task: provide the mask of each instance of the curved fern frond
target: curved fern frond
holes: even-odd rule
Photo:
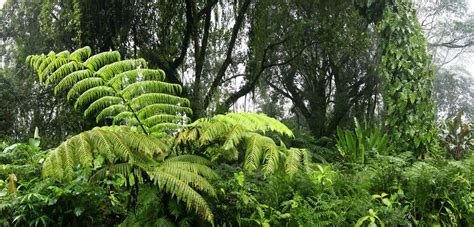
[[[110,64],[114,62],[120,61],[120,53],[117,51],[111,51],[107,52],[104,52],[94,55],[90,57],[83,63],[86,67],[92,71],[96,71],[100,69],[102,67],[106,65]]]
[[[132,84],[124,88],[120,93],[122,95],[126,98],[129,99],[137,96],[146,92],[159,93],[165,93],[173,95],[178,95],[182,92],[182,88],[180,85],[158,81],[140,81]]]
[[[46,76],[54,72],[54,71],[58,69],[65,64],[69,62],[69,60],[65,57],[58,57],[50,61],[44,61],[40,66],[38,69],[41,75],[41,77],[46,78]],[[49,82],[47,79],[46,83],[46,87],[49,83]]]
[[[184,113],[190,115],[192,114],[192,110],[189,108],[175,105],[167,104],[152,104],[142,108],[138,111],[138,115],[140,118],[145,119],[151,116],[159,114],[169,114]]]
[[[160,129],[178,128],[181,126],[155,127],[161,123],[168,124],[178,119],[181,125],[189,120],[185,117],[178,117],[192,114],[189,100],[177,96],[183,91],[181,85],[164,82],[165,75],[163,70],[155,69],[146,69],[147,65],[144,59],[135,59],[121,60],[119,52],[115,51],[104,52],[91,56],[91,51],[89,47],[84,47],[70,54],[66,50],[56,55],[53,51],[47,55],[28,56],[27,61],[37,70],[41,82],[46,77],[46,87],[50,83],[57,83],[54,89],[55,94],[67,89],[67,100],[77,97],[74,107],[83,106],[85,110],[84,115],[87,116],[93,113],[98,113],[95,120],[99,121],[105,118],[110,118],[114,119],[113,123],[124,122],[132,126],[141,125],[141,130],[148,134],[146,125],[150,128],[154,127],[154,133],[159,133]],[[150,117],[163,114],[174,115],[178,116],[174,118],[162,116]],[[168,129],[167,133],[172,133]]]
[[[76,50],[72,53],[69,55],[69,59],[79,62],[83,62],[83,60],[88,58],[91,56],[92,52],[90,47],[86,46],[81,48],[80,48]]]
[[[266,150],[265,148],[270,144],[274,144],[273,140],[271,138],[259,135],[260,134],[254,134],[248,138],[246,142],[246,154],[244,164],[244,168],[251,171],[256,170],[260,165],[263,158]]]
[[[88,77],[90,78],[86,78],[74,84],[70,89],[67,94],[67,100],[70,100],[72,96],[73,97],[83,93],[84,92],[92,88],[99,87],[97,86],[102,86],[105,84],[103,79],[98,77]]]
[[[211,118],[202,118],[186,126],[175,138],[174,145],[182,149],[186,149],[190,144],[203,148],[203,154],[208,155],[211,160],[221,157],[227,158],[231,160],[239,156],[239,152],[244,152],[243,168],[249,171],[262,170],[265,176],[273,173],[279,169],[285,169],[288,174],[294,174],[294,169],[299,170],[305,170],[309,157],[305,152],[298,150],[287,149],[280,140],[281,146],[278,146],[273,139],[262,134],[266,132],[273,132],[278,136],[287,136],[292,137],[293,133],[285,125],[278,121],[263,114],[249,113],[230,113],[225,115],[218,115]],[[220,149],[213,149],[218,146]]]
[[[211,169],[207,166],[197,164],[188,162],[165,161],[158,169],[160,171],[166,172],[191,185],[195,185],[198,190],[205,192],[212,196],[216,196],[214,189],[211,184],[207,182],[206,178],[211,179],[216,179],[217,177],[216,173]]]
[[[290,176],[302,169],[306,171],[309,169],[309,163],[308,158],[309,160],[309,155],[305,149],[289,148],[291,149],[288,149],[286,158],[285,163],[285,167],[286,171]]]
[[[57,54],[56,55],[57,58],[69,58],[70,54],[70,52],[66,50],[63,51]]]
[[[211,165],[211,162],[207,159],[200,156],[192,155],[178,155],[180,156],[176,156],[168,158],[168,161],[179,161],[190,162],[199,164],[208,166]]]
[[[113,123],[114,125],[118,123],[123,121],[127,122],[134,117],[134,114],[132,112],[128,111],[123,111],[125,112],[122,112],[116,115],[113,119]],[[135,125],[137,124],[132,124]]]
[[[209,206],[203,197],[196,191],[188,185],[188,183],[169,173],[160,171],[152,174],[151,176],[153,181],[157,184],[160,189],[168,193],[173,197],[176,196],[177,200],[180,201],[185,202],[187,209],[194,209],[200,216],[206,220],[211,221],[213,220],[213,215],[211,210]]]
[[[82,70],[76,71],[70,74],[65,77],[55,86],[54,90],[55,94],[65,89],[70,87],[77,82],[83,80],[83,79],[93,77],[93,72],[88,69],[84,69],[86,70]]]
[[[169,104],[187,107],[191,106],[190,105],[190,103],[188,99],[162,93],[146,93],[132,99],[130,104],[134,107],[141,107],[148,106],[148,105],[160,103],[165,104]]]
[[[100,112],[96,117],[96,122],[100,122],[102,120],[106,118],[112,118],[118,114],[125,111],[128,111],[128,109],[125,105],[121,104],[115,104],[117,105],[112,105],[107,107],[100,111]]]
[[[146,62],[144,59],[140,58],[141,59],[130,59],[126,60],[118,61],[105,65],[95,72],[101,77],[106,80],[110,80],[112,78],[116,75],[124,72],[136,69],[142,67],[146,67]]]
[[[157,115],[154,115],[148,118],[147,118],[143,121],[146,126],[148,127],[152,127],[158,124],[163,123],[176,123],[184,121],[186,122],[190,121],[190,118],[167,114],[161,114]]]
[[[182,128],[182,125],[174,123],[160,123],[155,125],[150,128],[149,129],[150,132],[158,132],[163,131],[167,132]]]
[[[124,101],[121,99],[123,98],[112,96],[105,96],[103,97],[98,99],[91,104],[84,112],[84,116],[87,116],[96,111],[105,109],[107,107],[114,105],[119,104]]]
[[[133,69],[135,70],[131,70],[115,75],[108,83],[108,84],[118,90],[119,89],[121,85],[127,85],[134,82],[144,80],[153,80],[162,81],[166,78],[163,70],[147,69]]]
[[[273,173],[278,169],[280,162],[280,151],[278,147],[274,144],[270,143],[271,144],[266,145],[264,149],[265,149],[264,163],[262,169],[262,170],[265,175],[269,175]]]
[[[43,165],[43,176],[66,180],[73,179],[77,169],[94,166],[94,159],[98,157],[104,157],[104,164],[100,166],[95,166],[96,170],[92,173],[91,180],[103,179],[116,174],[120,174],[126,177],[132,176],[136,178],[136,183],[144,183],[142,175],[147,175],[159,189],[169,194],[173,197],[176,196],[177,200],[185,203],[187,208],[196,211],[202,218],[212,222],[213,215],[209,206],[200,193],[202,192],[212,196],[216,195],[215,190],[208,180],[217,178],[216,173],[206,165],[210,163],[201,157],[188,155],[173,157],[162,161],[154,157],[157,153],[161,157],[165,157],[164,153],[168,148],[163,142],[153,137],[134,131],[127,127],[114,127],[95,128],[72,137],[50,152]]]
[[[148,157],[150,161],[156,152],[165,152],[161,149],[167,149],[162,143],[155,138],[148,136],[138,132],[134,132],[127,127],[113,126],[115,127],[109,127],[95,128],[72,137],[64,142],[49,154],[43,165],[43,175],[53,177],[60,179],[71,179],[75,169],[79,168],[90,167],[94,165],[93,161],[96,157],[100,156],[104,157],[106,163],[113,163],[119,160],[129,162],[133,164],[141,160],[135,160],[134,157],[139,157],[133,154],[138,153]]]
[[[90,103],[94,100],[100,98],[104,96],[110,96],[114,95],[115,92],[114,92],[113,88],[106,86],[98,86],[90,89],[81,94],[76,101],[73,108],[77,108],[78,105],[82,105]]]
[[[64,77],[76,71],[83,69],[83,65],[81,63],[74,61],[72,61],[62,65],[56,70],[47,78],[45,82],[45,83],[47,87],[49,83],[54,82],[59,79]]]

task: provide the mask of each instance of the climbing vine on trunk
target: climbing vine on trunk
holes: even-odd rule
[[[431,56],[427,53],[426,42],[413,5],[409,0],[396,0],[392,6],[386,8],[383,19],[378,24],[378,29],[381,35],[382,60],[379,69],[385,83],[385,87],[383,95],[386,113],[385,125],[391,133],[393,142],[400,151],[414,151],[418,157],[423,157],[437,146],[437,134],[434,117],[434,102],[432,96],[434,85],[434,75],[431,66]]]

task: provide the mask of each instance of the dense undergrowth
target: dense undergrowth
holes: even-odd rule
[[[351,225],[362,226],[374,224],[379,226],[414,225],[448,225],[469,226],[474,223],[474,157],[472,153],[472,146],[468,146],[462,160],[451,159],[447,149],[444,157],[441,152],[423,160],[419,160],[410,152],[395,154],[383,154],[375,149],[367,149],[364,162],[345,159],[336,148],[323,148],[315,145],[316,141],[299,141],[299,145],[306,146],[312,156],[307,170],[300,170],[290,175],[284,168],[267,175],[260,168],[256,171],[249,171],[236,160],[223,161],[218,157],[212,162],[211,167],[219,177],[211,181],[216,195],[203,195],[214,215],[212,222],[217,226],[343,226]],[[33,138],[27,143],[9,145],[3,141],[1,159],[1,225],[69,225],[78,226],[91,225],[180,226],[211,225],[200,213],[186,207],[186,202],[180,202],[173,191],[163,191],[153,184],[130,183],[131,178],[121,173],[111,174],[104,179],[91,181],[89,176],[102,165],[96,163],[91,167],[76,170],[77,177],[70,181],[59,181],[53,178],[42,178],[41,173],[44,162],[51,150],[41,150],[39,138]],[[139,185],[139,190],[129,190]],[[333,161],[329,160],[333,155],[337,156]],[[237,149],[246,149],[243,145]],[[287,138],[288,142],[295,141]]]

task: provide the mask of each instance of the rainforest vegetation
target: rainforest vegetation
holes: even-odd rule
[[[466,0],[413,1],[408,0],[134,0],[5,0],[1,9],[0,130],[0,226],[474,226],[474,134],[472,128],[474,117],[474,77],[457,62],[467,61],[474,46],[474,17]]]

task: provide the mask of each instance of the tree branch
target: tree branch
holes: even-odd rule
[[[252,0],[245,0],[239,12],[232,30],[232,34],[231,37],[226,54],[226,57],[224,61],[212,83],[206,96],[204,100],[204,110],[208,107],[212,97],[218,86],[221,82],[224,76],[226,71],[232,60],[232,53],[234,49],[237,38],[238,33],[242,24],[244,20],[245,15],[249,7]]]

